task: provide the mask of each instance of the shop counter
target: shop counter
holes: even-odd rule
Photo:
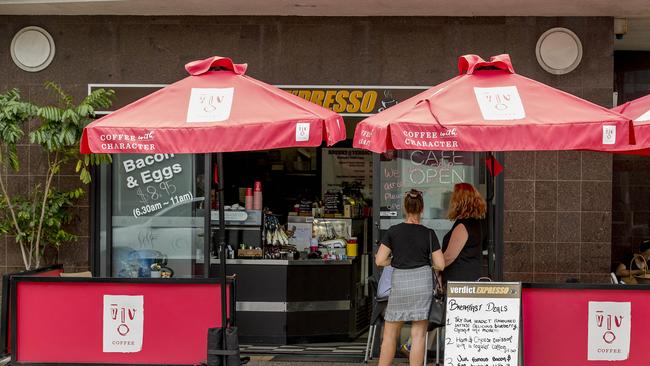
[[[351,260],[321,260],[311,259],[301,260],[233,259],[227,260],[227,271],[237,275],[238,283],[236,310],[241,342],[255,344],[285,344],[309,342],[344,341],[356,338],[367,327],[370,303],[364,295],[365,278],[361,275],[366,265],[364,256]],[[212,273],[219,273],[219,265],[214,263],[211,267]]]

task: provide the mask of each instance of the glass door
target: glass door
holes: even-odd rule
[[[455,184],[466,182],[475,185],[485,197],[486,191],[481,166],[478,162],[480,158],[479,153],[467,152],[456,152],[413,150],[394,150],[380,155],[374,171],[375,181],[380,187],[374,190],[374,197],[373,201],[375,213],[375,247],[385,231],[391,226],[404,221],[404,215],[402,205],[405,192],[411,189],[423,191],[425,207],[422,219],[422,224],[434,230],[440,242],[452,226],[453,222],[446,218],[450,198]]]

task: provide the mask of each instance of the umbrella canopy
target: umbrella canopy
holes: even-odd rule
[[[338,114],[267,84],[245,75],[247,64],[234,64],[231,59],[215,56],[210,58],[189,63],[185,67],[190,76],[136,101],[88,125],[84,130],[81,143],[81,153],[201,153],[245,151],[304,146],[319,146],[324,139],[329,146],[344,139],[346,135],[344,122]]]
[[[493,56],[488,63],[476,55],[466,55],[459,58],[459,75],[359,123],[355,131],[354,146],[379,153],[394,149],[412,149],[462,151],[576,150],[603,150],[616,146],[629,146],[632,137],[630,120],[616,113],[577,97],[515,73],[509,55]]]
[[[650,95],[646,95],[646,96],[627,102],[612,109],[612,111],[619,113],[633,120],[634,124],[634,132],[636,143],[635,147],[641,150],[627,151],[619,151],[619,152],[639,154],[640,155],[650,155]]]

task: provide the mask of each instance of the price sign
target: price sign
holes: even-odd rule
[[[189,154],[156,154],[152,155],[116,154],[113,158],[114,171],[113,175],[114,193],[113,211],[115,216],[129,216],[137,218],[162,215],[187,216],[192,212],[190,203],[194,200],[196,192],[195,187],[193,157]]]
[[[505,283],[449,282],[447,289],[447,316],[445,340],[445,366],[517,366],[519,362],[520,309],[521,291],[521,283]]]

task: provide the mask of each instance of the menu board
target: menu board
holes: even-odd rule
[[[372,154],[370,151],[348,148],[324,148],[322,151],[322,195],[329,191],[340,191],[345,184],[350,186],[355,185],[360,186],[364,195],[370,198],[372,190]]]
[[[129,216],[134,218],[165,215],[182,216],[189,216],[191,212],[191,204],[195,199],[193,165],[192,154],[156,154],[152,155],[130,154],[114,154],[113,159],[113,182],[114,186],[113,209],[113,216]]]
[[[447,286],[447,310],[446,314],[444,366],[518,366],[519,360],[521,283],[471,282],[449,282]]]
[[[405,150],[401,151],[392,151],[382,154],[380,170],[381,184],[381,217],[401,217],[404,192],[414,188],[424,193],[425,209],[423,218],[445,218],[449,200],[454,184],[466,182],[473,183],[475,178],[474,153],[466,152],[460,152],[412,150]]]

